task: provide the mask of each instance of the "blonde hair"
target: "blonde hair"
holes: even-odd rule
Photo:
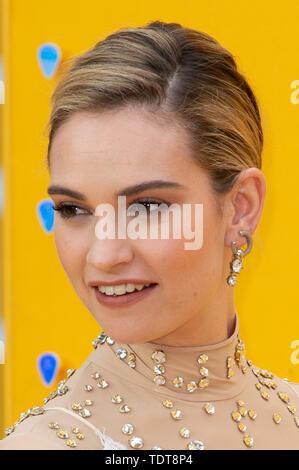
[[[249,167],[261,168],[261,156],[263,145],[263,133],[258,105],[252,90],[244,77],[238,70],[233,55],[208,34],[173,23],[154,21],[141,27],[120,29],[94,45],[94,47],[82,54],[71,59],[71,65],[56,87],[51,99],[52,109],[48,125],[49,141],[47,155],[48,168],[50,169],[50,151],[53,138],[59,127],[78,111],[100,112],[107,110],[124,108],[129,105],[140,106],[153,113],[154,120],[160,118],[178,123],[186,130],[192,156],[199,166],[208,172],[213,190],[220,195],[231,189],[239,173]]]

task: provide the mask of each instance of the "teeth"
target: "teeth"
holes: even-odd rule
[[[124,294],[133,292],[136,290],[140,291],[141,290],[145,287],[147,287],[151,284],[134,284],[129,283],[120,285],[112,286],[98,286],[98,290],[102,293],[106,294],[107,295],[124,295]]]

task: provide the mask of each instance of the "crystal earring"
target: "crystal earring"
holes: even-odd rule
[[[243,264],[243,258],[248,255],[252,248],[253,243],[251,235],[249,231],[243,230],[239,231],[240,236],[245,237],[247,242],[247,247],[244,251],[241,249],[237,249],[236,243],[234,240],[231,245],[233,253],[233,258],[230,264],[231,270],[230,274],[227,279],[228,285],[233,286],[237,283],[237,278],[236,274],[240,273],[241,269],[243,269],[242,262]]]

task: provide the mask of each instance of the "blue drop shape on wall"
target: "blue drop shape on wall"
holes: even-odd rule
[[[46,233],[50,233],[52,231],[54,223],[54,214],[53,203],[50,199],[46,199],[39,202],[37,208],[37,212],[40,223],[42,227]]]
[[[60,48],[56,44],[52,43],[45,43],[38,47],[38,61],[43,74],[47,78],[51,78],[54,74],[56,70],[60,60],[61,54]]]
[[[59,366],[59,358],[57,354],[52,352],[46,352],[41,354],[38,358],[37,364],[39,373],[41,378],[43,382],[47,387],[51,386],[57,375]]]

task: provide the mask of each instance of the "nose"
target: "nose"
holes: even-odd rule
[[[86,259],[86,263],[95,268],[102,271],[107,272],[111,271],[114,267],[122,263],[130,263],[134,257],[134,254],[130,245],[127,240],[117,239],[108,239],[100,240],[95,238],[87,253]]]

